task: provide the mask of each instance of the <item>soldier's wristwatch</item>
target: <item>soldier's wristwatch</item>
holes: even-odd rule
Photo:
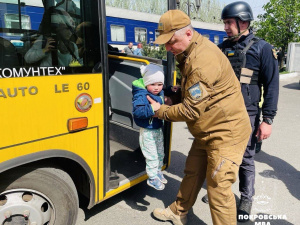
[[[273,119],[269,118],[263,118],[263,122],[267,123],[268,125],[272,125],[273,121]]]

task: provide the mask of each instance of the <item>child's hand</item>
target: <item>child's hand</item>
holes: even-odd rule
[[[175,85],[177,86],[173,86],[171,89],[173,92],[177,92],[180,88],[181,90],[181,86],[179,85]]]

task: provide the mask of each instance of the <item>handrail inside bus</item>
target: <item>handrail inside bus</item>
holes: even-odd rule
[[[142,62],[148,65],[151,63],[148,61],[148,60],[136,58],[130,57],[121,56],[115,55],[110,55],[109,53],[108,57],[111,58],[125,60],[135,61],[138,62]]]

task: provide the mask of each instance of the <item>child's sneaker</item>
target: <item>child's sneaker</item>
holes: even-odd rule
[[[157,190],[162,190],[166,187],[165,186],[158,178],[158,177],[153,178],[155,179],[148,179],[147,182],[148,185],[156,189]]]
[[[157,176],[160,181],[164,184],[167,184],[168,181],[166,180],[162,172],[163,171],[158,171],[158,172]]]

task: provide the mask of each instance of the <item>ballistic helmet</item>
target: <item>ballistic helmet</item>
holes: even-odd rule
[[[249,4],[245,2],[241,1],[237,1],[229,4],[225,6],[223,10],[222,9],[221,19],[236,18],[238,18],[243,21],[252,21],[253,19],[253,15],[252,10]]]

